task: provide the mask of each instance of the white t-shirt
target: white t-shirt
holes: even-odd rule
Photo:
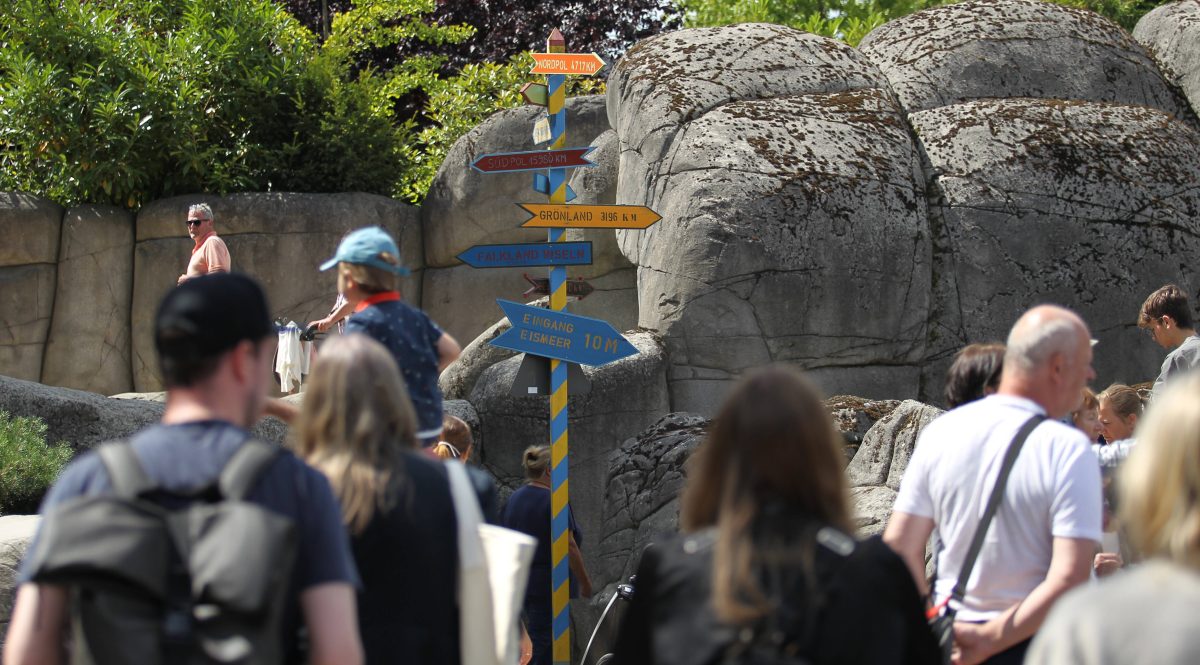
[[[1083,432],[1055,420],[1045,420],[1028,437],[1014,465],[1001,502],[974,567],[958,615],[959,620],[976,621],[988,620],[1025,598],[1046,577],[1051,559],[1053,537],[1101,540],[1102,506],[1100,468]],[[950,595],[1008,448],[1021,424],[1045,410],[1031,400],[1008,395],[994,395],[947,412],[923,429],[904,476],[894,510],[933,519],[938,540],[943,544],[938,556],[934,596],[938,602]]]

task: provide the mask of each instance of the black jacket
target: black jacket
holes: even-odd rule
[[[911,664],[939,662],[939,652],[924,617],[922,601],[905,565],[877,536],[858,543],[848,556],[832,556],[816,546],[818,586],[823,597],[809,631],[812,637],[805,654],[812,663],[863,664]],[[710,530],[647,548],[638,569],[634,597],[620,627],[614,662],[623,665],[702,665],[720,663],[741,631],[719,622],[710,599],[715,532]],[[811,596],[800,574],[778,594],[789,606],[794,625],[781,627],[795,634],[804,634],[803,623]],[[813,539],[817,529],[808,529],[806,538]]]

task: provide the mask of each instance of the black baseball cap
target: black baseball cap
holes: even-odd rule
[[[258,341],[274,333],[264,292],[256,281],[244,275],[231,273],[216,273],[188,280],[171,290],[160,303],[155,319],[155,345],[160,356],[175,358],[202,358],[215,356],[235,346],[243,340]]]

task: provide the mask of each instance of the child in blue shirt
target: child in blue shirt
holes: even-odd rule
[[[338,291],[353,307],[353,313],[346,322],[344,332],[365,334],[386,346],[398,364],[417,415],[421,444],[428,446],[436,442],[442,429],[442,396],[438,383],[439,373],[459,356],[461,349],[455,339],[443,331],[422,311],[404,302],[398,288],[398,276],[407,275],[409,271],[400,264],[398,246],[388,233],[379,226],[357,229],[342,240],[334,257],[320,266],[322,271],[338,266]]]

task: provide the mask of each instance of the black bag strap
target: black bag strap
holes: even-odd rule
[[[259,476],[274,460],[280,451],[278,447],[256,439],[251,438],[246,440],[226,464],[220,475],[218,483],[221,496],[227,500],[243,501],[253,488]]]
[[[157,488],[157,484],[146,474],[131,445],[128,440],[118,440],[102,444],[96,451],[106,470],[116,495],[128,499],[134,499]]]
[[[969,550],[965,558],[956,584],[949,599],[956,602],[961,602],[965,594],[965,590],[974,565],[982,548],[986,533],[1003,497],[1008,478],[1025,441],[1035,428],[1047,418],[1043,415],[1035,415],[1025,422],[1017,432],[1007,451],[984,512],[977,527]]]

